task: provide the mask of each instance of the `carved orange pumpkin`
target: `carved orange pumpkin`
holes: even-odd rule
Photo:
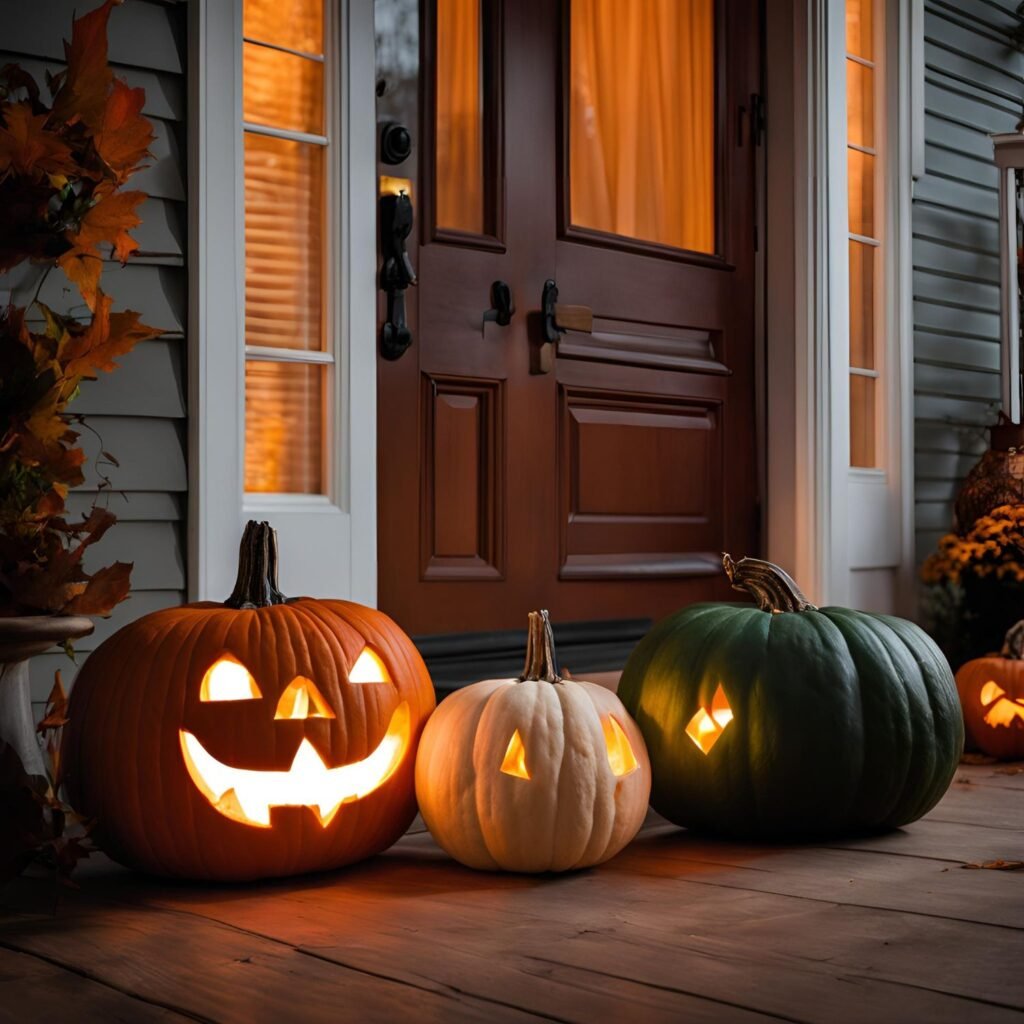
[[[1001,653],[966,662],[955,675],[964,717],[966,731],[973,744],[986,754],[1004,760],[1024,759],[1024,620],[1009,629]]]
[[[238,584],[226,604],[202,603],[154,612],[123,628],[99,647],[85,663],[72,692],[64,755],[65,777],[72,805],[96,821],[96,835],[105,850],[127,865],[165,875],[242,880],[339,867],[386,849],[404,832],[415,814],[414,767],[419,734],[436,701],[429,675],[411,640],[383,613],[349,602],[303,598],[288,601],[277,591],[276,539],[268,524],[249,523],[242,542]]]

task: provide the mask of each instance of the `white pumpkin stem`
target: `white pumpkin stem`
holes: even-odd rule
[[[557,683],[561,681],[558,669],[553,636],[549,615],[546,610],[529,612],[528,621],[526,658],[523,672],[519,681],[543,681]]]
[[[1011,627],[1006,634],[1003,646],[1000,653],[1002,657],[1014,660],[1024,660],[1024,620],[1021,620]]]
[[[248,521],[240,544],[238,574],[233,592],[225,602],[225,606],[238,609],[253,609],[286,603],[287,599],[278,588],[278,552],[276,531],[266,522]]]
[[[781,568],[767,561],[746,557],[735,562],[728,553],[723,553],[723,567],[733,588],[738,591],[747,593],[754,597],[760,609],[771,613],[814,611],[816,606],[810,603],[792,578]]]

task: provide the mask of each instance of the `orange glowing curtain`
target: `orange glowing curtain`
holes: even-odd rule
[[[483,179],[484,180],[481,21],[480,0],[437,0],[436,79],[436,222],[438,226],[479,234],[484,232]]]
[[[571,7],[570,195],[572,224],[700,252],[715,251],[714,0],[573,0]]]

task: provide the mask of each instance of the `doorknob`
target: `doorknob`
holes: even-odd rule
[[[558,302],[559,294],[556,282],[549,278],[544,284],[542,295],[543,342],[539,349],[537,361],[530,372],[537,373],[549,373],[552,367],[554,347],[563,332],[570,330],[585,333],[593,333],[593,314],[591,308],[586,306],[562,304]]]
[[[405,245],[413,224],[413,208],[409,196],[403,192],[397,195],[389,194],[380,197],[380,224],[383,261],[380,278],[381,288],[387,292],[387,316],[381,332],[381,356],[392,361],[400,358],[412,343],[412,336],[406,322],[405,290],[416,283],[416,275]]]

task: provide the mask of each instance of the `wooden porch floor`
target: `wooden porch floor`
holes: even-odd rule
[[[84,866],[78,891],[65,894],[54,914],[49,883],[24,879],[8,890],[0,917],[0,1021],[34,1021],[403,1021],[705,1021],[926,1022],[930,1024],[1020,1021],[1024,1015],[1024,871],[969,869],[970,863],[1024,859],[1024,766],[963,766],[946,798],[926,819],[889,836],[812,846],[753,846],[699,839],[652,816],[636,843],[607,866],[567,876],[532,878],[475,873],[450,862],[420,828],[371,862],[334,874],[234,888],[172,884],[136,876],[103,860]]]

